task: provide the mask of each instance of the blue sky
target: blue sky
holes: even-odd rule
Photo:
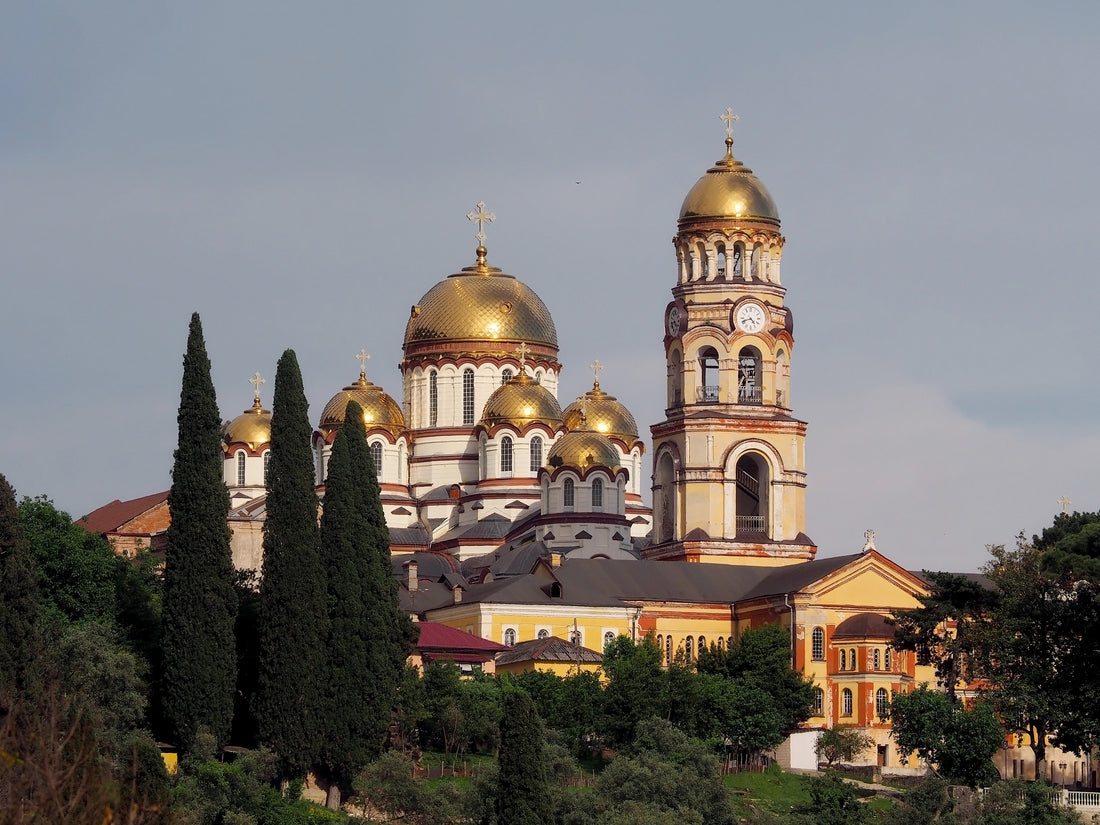
[[[864,529],[876,528],[879,548],[906,566],[975,569],[986,547],[1045,527],[1065,494],[1077,509],[1100,509],[1096,304],[1100,176],[1094,150],[1100,119],[1100,8],[1092,3],[636,3],[480,4],[258,3],[228,4],[2,3],[0,64],[0,468],[21,495],[46,493],[72,514],[169,487],[182,354],[191,310],[202,315],[223,418],[249,406],[253,371],[271,378],[283,348],[297,350],[314,418],[330,396],[356,376],[358,349],[370,351],[369,377],[400,400],[400,344],[410,306],[439,279],[473,262],[474,228],[464,216],[481,199],[498,217],[489,229],[489,260],[533,287],[555,315],[561,346],[563,401],[590,386],[589,361],[601,359],[603,387],[628,404],[644,430],[663,416],[662,313],[676,274],[671,238],[683,195],[723,151],[722,110],[738,112],[735,153],[763,179],[778,205],[786,238],[783,277],[796,320],[792,373],[794,414],[808,421],[808,532],[827,556],[859,550]]]

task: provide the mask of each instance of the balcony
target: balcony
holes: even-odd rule
[[[743,404],[756,404],[758,405],[762,403],[762,386],[751,384],[745,384],[738,387],[738,403]]]
[[[736,529],[738,534],[745,533],[767,533],[767,517],[763,515],[738,515],[736,518]]]

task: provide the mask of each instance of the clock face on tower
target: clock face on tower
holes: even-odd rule
[[[764,328],[766,320],[765,312],[759,304],[753,303],[746,303],[737,308],[735,320],[737,328],[746,333],[755,333],[760,331]]]
[[[668,333],[672,336],[678,336],[681,324],[681,312],[678,306],[673,306],[669,311],[667,317],[667,325]]]

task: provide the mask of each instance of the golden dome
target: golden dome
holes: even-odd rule
[[[503,423],[511,424],[520,430],[533,423],[542,423],[554,430],[562,426],[562,412],[558,403],[553,394],[536,382],[521,368],[520,373],[506,382],[494,391],[486,402],[482,416],[482,424],[487,427]]]
[[[270,411],[263,409],[260,399],[256,396],[252,407],[235,418],[225,427],[223,435],[223,443],[227,446],[233,444],[247,444],[250,450],[255,450],[263,444],[270,442],[271,436],[271,415]]]
[[[362,371],[357,382],[345,387],[326,404],[322,412],[319,427],[327,438],[338,430],[343,423],[348,401],[355,400],[363,409],[366,429],[379,428],[385,429],[396,438],[406,430],[403,414],[396,402],[381,388],[367,380]]]
[[[449,353],[476,350],[511,350],[520,342],[529,343],[536,354],[550,354],[556,358],[558,350],[556,331],[550,312],[535,292],[514,277],[486,264],[484,247],[478,247],[478,263],[446,278],[430,289],[412,309],[405,333],[404,346],[406,353],[444,350]]]
[[[567,430],[574,430],[580,427],[583,420],[587,419],[588,427],[604,436],[621,440],[629,448],[639,437],[636,421],[627,408],[614,397],[601,390],[597,379],[591,390],[585,393],[582,399],[578,399],[566,407],[562,414],[563,421]]]
[[[778,226],[780,221],[776,206],[770,194],[760,180],[746,167],[732,156],[733,138],[726,138],[727,151],[726,156],[709,169],[691,189],[684,200],[679,217],[680,223],[709,219],[730,219],[763,221]]]
[[[591,429],[584,428],[574,430],[563,435],[552,447],[547,456],[546,465],[552,468],[567,466],[586,471],[591,467],[598,466],[615,469],[620,466],[619,454],[609,440],[603,435]]]

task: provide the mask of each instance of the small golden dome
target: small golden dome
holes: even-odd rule
[[[733,143],[732,138],[726,138],[727,152],[725,158],[721,159],[702,176],[689,192],[684,200],[679,217],[680,225],[697,220],[727,219],[763,221],[778,226],[780,221],[776,206],[769,192],[751,170],[733,157],[732,150]]]
[[[552,468],[567,466],[586,471],[591,467],[600,466],[616,470],[620,465],[619,453],[605,436],[587,427],[566,433],[553,445],[547,456],[546,465]]]
[[[555,325],[547,308],[535,292],[514,277],[486,264],[484,247],[478,247],[478,264],[450,276],[432,287],[413,308],[406,329],[404,344],[406,355],[425,351],[464,352],[472,349],[489,350],[511,350],[519,342],[526,342],[537,349],[549,349],[556,359],[558,347]]]
[[[328,437],[336,432],[343,424],[348,401],[355,400],[363,409],[366,429],[379,428],[385,429],[396,438],[406,430],[403,414],[397,403],[381,388],[367,380],[364,372],[360,372],[359,381],[345,387],[326,404],[321,415],[319,429]]]
[[[520,430],[533,423],[542,423],[555,430],[562,426],[562,412],[556,398],[540,384],[536,382],[521,368],[520,373],[503,384],[492,393],[485,405],[482,417],[482,423],[486,428],[507,422]]]
[[[619,439],[629,448],[639,437],[638,429],[635,419],[626,407],[614,397],[601,390],[597,379],[591,390],[565,408],[562,417],[565,427],[571,431],[580,427],[582,422],[586,417],[588,427],[606,437]]]
[[[223,444],[227,446],[233,444],[246,444],[252,451],[264,444],[270,442],[271,436],[271,415],[270,411],[263,409],[260,399],[256,396],[252,407],[235,418],[225,427],[223,435]]]

